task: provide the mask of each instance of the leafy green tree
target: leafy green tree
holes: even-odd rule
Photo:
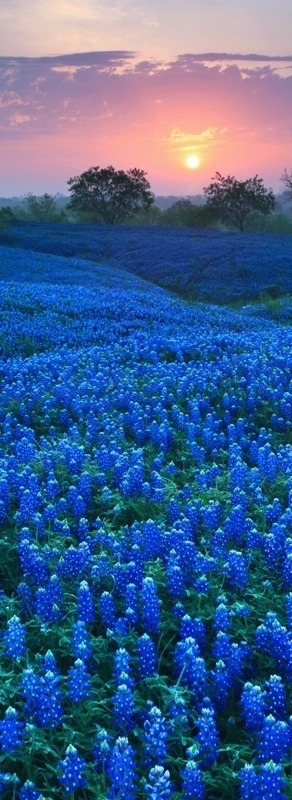
[[[154,197],[144,171],[136,168],[131,169],[126,172],[122,170],[116,170],[112,165],[105,168],[97,166],[90,168],[80,175],[69,179],[69,191],[73,193],[67,209],[87,215],[88,219],[95,222],[103,222],[107,224],[120,224],[142,210],[150,209],[154,201]]]
[[[263,180],[257,176],[244,181],[239,181],[233,176],[224,177],[218,172],[216,172],[211,184],[203,189],[207,199],[207,206],[217,212],[219,219],[225,224],[230,227],[235,227],[243,231],[248,215],[252,212],[256,211],[261,214],[266,215],[270,214],[275,206],[275,198],[272,191],[268,191],[263,184]]]
[[[59,211],[56,200],[56,196],[46,193],[39,197],[32,193],[28,193],[25,197],[24,201],[20,209],[18,209],[19,214],[26,219],[47,223],[48,222],[53,222],[64,221],[66,218],[64,211]]]

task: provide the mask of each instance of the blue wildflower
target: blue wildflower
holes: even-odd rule
[[[86,781],[83,775],[86,766],[83,758],[79,756],[77,749],[72,745],[70,743],[65,752],[66,757],[61,761],[59,763],[60,772],[59,781],[65,789],[65,793],[68,794],[86,785]]]

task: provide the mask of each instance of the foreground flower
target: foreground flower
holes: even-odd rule
[[[172,792],[172,786],[170,780],[170,773],[161,766],[157,765],[149,771],[149,783],[146,783],[145,788],[145,792],[149,800],[167,800],[170,796]]]
[[[108,773],[111,785],[108,796],[112,800],[134,800],[135,796],[134,782],[135,776],[134,754],[131,746],[128,741],[127,737],[119,737],[116,741],[109,758],[108,769]]]
[[[61,771],[61,776],[59,777],[59,781],[64,787],[66,794],[73,792],[77,789],[86,785],[86,781],[82,774],[85,768],[85,762],[83,758],[79,756],[76,748],[70,744],[66,750],[66,758],[62,761],[58,763]]]

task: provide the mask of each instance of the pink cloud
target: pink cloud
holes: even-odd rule
[[[66,190],[66,179],[91,165],[112,163],[125,169],[136,165],[147,170],[156,191],[176,190],[181,194],[199,190],[216,170],[246,176],[259,172],[271,185],[278,185],[283,166],[291,162],[292,96],[291,57],[282,57],[218,54],[183,55],[170,62],[142,61],[133,53],[115,51],[40,58],[0,58],[0,128],[2,143],[0,158],[2,178],[14,191],[21,182],[20,191],[37,190],[37,183],[46,191],[48,178],[51,190]],[[183,156],[194,149],[201,157],[201,168],[196,174],[187,172]]]

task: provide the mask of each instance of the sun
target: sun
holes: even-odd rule
[[[200,160],[198,156],[194,154],[192,154],[188,156],[186,160],[186,164],[189,169],[194,169],[198,168],[200,164]]]

